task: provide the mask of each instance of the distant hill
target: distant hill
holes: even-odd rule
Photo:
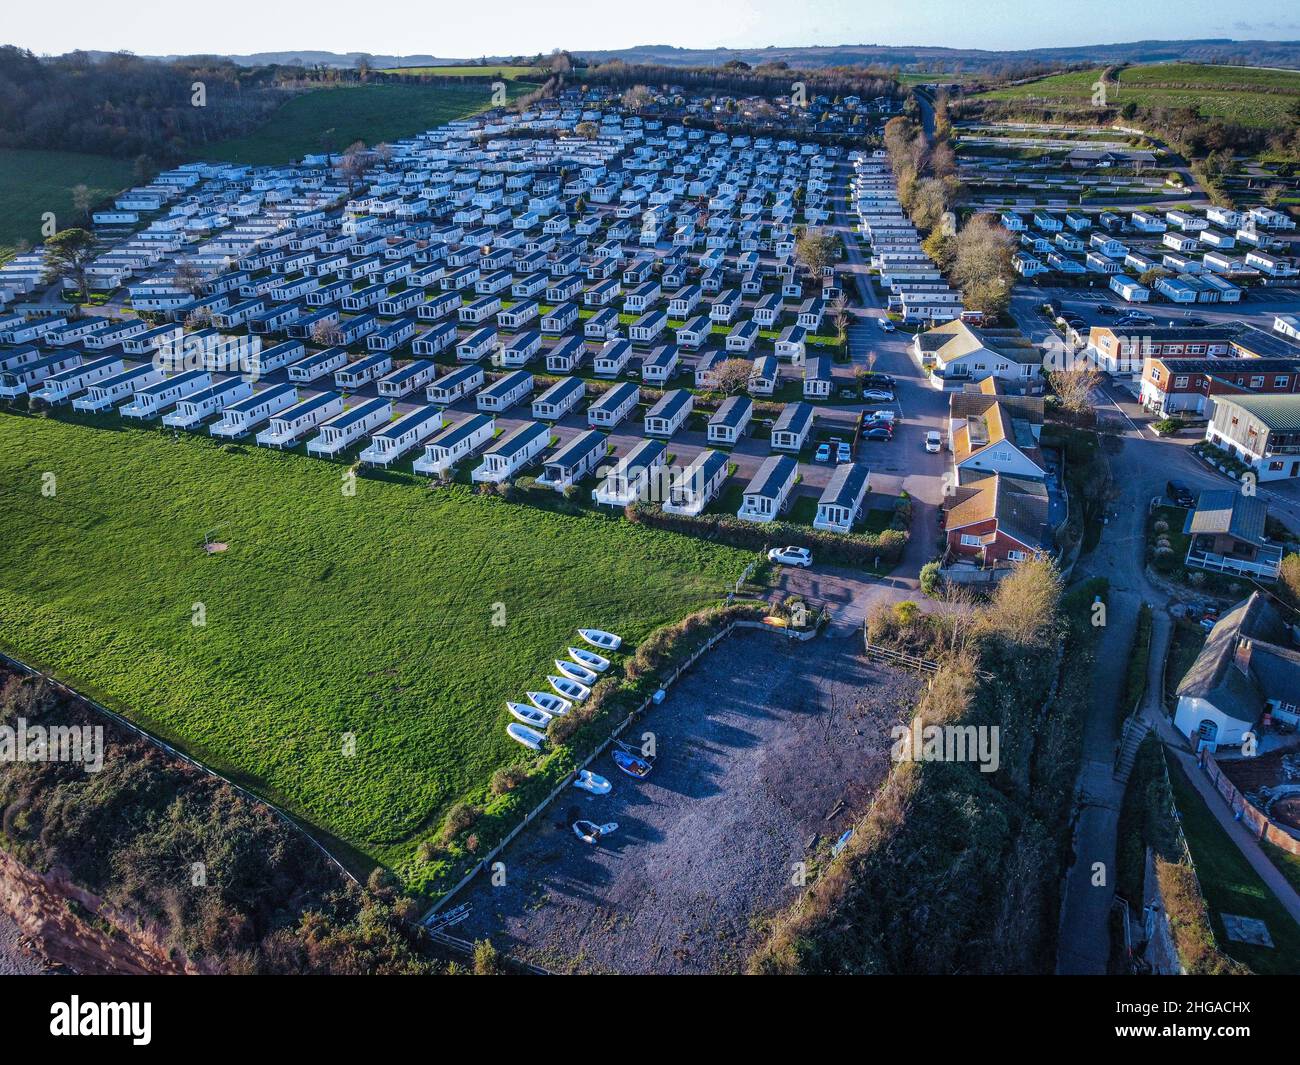
[[[771,46],[759,49],[696,49],[662,45],[644,45],[623,49],[574,51],[575,57],[600,62],[611,60],[677,66],[709,66],[737,60],[752,64],[781,62],[802,67],[874,64],[912,70],[955,72],[984,72],[1020,66],[1169,62],[1176,61],[1279,67],[1300,69],[1300,41],[1236,41],[1229,39],[1204,39],[1200,40],[1146,41],[1001,51],[923,46],[894,46],[867,44],[801,47]],[[242,67],[270,64],[352,68],[364,56],[373,69],[483,63],[490,66],[518,58],[511,56],[460,58],[424,54],[399,56],[305,50],[293,50],[225,56]],[[165,56],[156,58],[171,60],[191,57]]]

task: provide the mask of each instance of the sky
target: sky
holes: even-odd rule
[[[72,50],[128,50],[140,54],[232,54],[305,49],[394,55],[419,54],[461,58],[584,49],[614,49],[651,43],[701,48],[852,44],[925,45],[1002,50],[1171,38],[1300,39],[1300,8],[1291,0],[1181,0],[1174,5],[1116,0],[711,0],[655,0],[645,5],[627,0],[466,0],[389,0],[372,6],[349,0],[213,0],[184,3],[143,0],[108,5],[99,0],[60,0],[59,4],[10,4],[0,28],[0,40],[50,55]]]

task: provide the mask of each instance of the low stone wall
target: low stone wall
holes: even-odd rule
[[[1256,838],[1265,840],[1292,854],[1300,855],[1300,840],[1276,824],[1262,811],[1250,802],[1245,797],[1223,772],[1213,755],[1203,751],[1200,756],[1200,765],[1215,788],[1229,805],[1237,819],[1250,827]]]

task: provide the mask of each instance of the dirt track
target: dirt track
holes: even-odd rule
[[[850,811],[863,809],[888,767],[889,727],[907,718],[919,687],[917,679],[868,662],[860,653],[860,635],[788,645],[773,633],[748,631],[725,640],[675,685],[665,703],[642,719],[657,738],[659,758],[651,779],[640,783],[618,773],[606,756],[593,768],[613,781],[614,793],[597,799],[575,790],[557,800],[504,854],[507,884],[495,888],[482,876],[457,901],[472,901],[473,913],[453,934],[470,939],[489,938],[500,948],[556,971],[689,973],[737,971],[760,939],[762,916],[795,899],[794,864],[806,858],[814,836],[822,851],[852,823]],[[620,824],[619,832],[596,847],[575,838],[569,825],[577,817]]]

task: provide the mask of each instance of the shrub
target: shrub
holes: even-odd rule
[[[465,801],[458,801],[449,810],[440,829],[440,839],[445,843],[449,842],[473,826],[482,812],[481,809]]]
[[[491,780],[491,790],[494,795],[503,795],[514,789],[527,778],[528,770],[523,764],[515,764],[499,767],[493,774]]]
[[[941,576],[940,572],[941,564],[937,559],[928,562],[921,568],[919,581],[922,593],[928,596],[934,596],[938,590]]]

